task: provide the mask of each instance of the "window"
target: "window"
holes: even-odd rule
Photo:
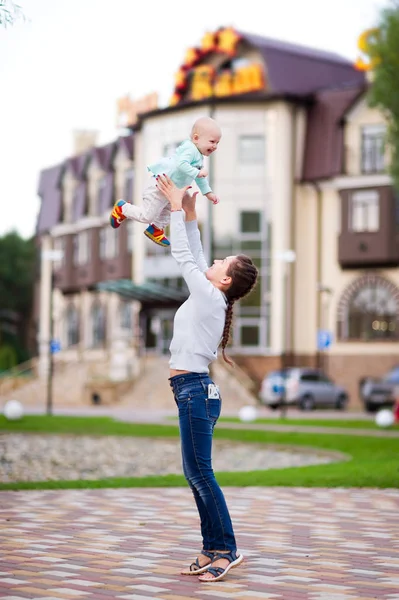
[[[320,382],[321,380],[321,378],[319,374],[317,373],[306,373],[301,375],[300,380],[306,382]]]
[[[79,324],[79,315],[77,310],[74,305],[70,305],[67,309],[66,314],[66,343],[67,347],[74,346],[78,344],[80,339]]]
[[[125,171],[124,185],[123,198],[125,201],[133,203],[133,192],[134,174],[133,169],[129,169]]]
[[[245,234],[246,233],[260,233],[261,229],[261,213],[258,211],[250,212],[245,211],[240,213],[240,232]]]
[[[385,169],[384,145],[386,129],[384,125],[380,125],[370,125],[362,128],[361,155],[361,170],[363,174],[377,173],[382,173]]]
[[[63,237],[59,237],[54,239],[54,250],[58,251],[62,253],[60,260],[56,260],[53,262],[54,270],[57,270],[65,266],[65,238]]]
[[[118,235],[117,231],[109,227],[105,227],[100,230],[99,235],[99,253],[100,259],[104,260],[116,258],[118,255]]]
[[[355,293],[349,302],[348,311],[348,339],[364,340],[393,339],[398,338],[398,320],[399,306],[396,298],[392,296],[389,289],[381,285],[369,283]]]
[[[265,162],[265,139],[263,135],[244,135],[239,137],[238,154],[238,162],[245,164],[260,164]]]
[[[350,200],[350,219],[349,230],[356,232],[374,232],[379,230],[379,194],[377,190],[365,190],[353,193]]]
[[[130,302],[122,301],[120,305],[120,326],[122,329],[131,330],[132,328],[132,307]]]
[[[213,253],[216,258],[223,258],[229,255],[245,254],[251,257],[259,272],[257,284],[250,294],[240,300],[235,307],[236,323],[233,329],[232,344],[236,352],[252,351],[256,348],[264,349],[270,345],[270,316],[271,312],[270,303],[270,252],[271,230],[270,226],[265,220],[265,215],[263,211],[255,210],[247,210],[239,213],[238,221],[234,235],[219,237]]]
[[[101,213],[106,205],[106,201],[105,196],[107,183],[106,181],[106,177],[102,177],[98,182],[97,190],[97,194],[95,214],[97,215],[101,214]]]
[[[259,327],[256,325],[242,325],[240,333],[241,333],[241,346],[258,346],[260,341],[259,338]]]
[[[74,236],[73,245],[73,261],[74,265],[83,265],[88,263],[90,258],[90,232],[84,231],[79,233]]]
[[[91,323],[92,343],[92,347],[95,348],[103,345],[105,341],[106,337],[105,320],[105,311],[104,307],[100,304],[96,302],[92,307],[91,312]]]

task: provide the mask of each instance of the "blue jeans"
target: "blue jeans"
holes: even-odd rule
[[[221,397],[208,397],[208,385],[213,383],[208,374],[188,373],[171,377],[170,382],[178,408],[181,443],[183,472],[193,493],[201,521],[201,530],[204,550],[232,551],[237,549],[231,520],[224,496],[214,476],[211,459],[213,431],[221,410]],[[219,396],[211,392],[211,396]]]

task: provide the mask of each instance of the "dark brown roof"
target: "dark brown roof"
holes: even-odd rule
[[[101,213],[105,212],[106,210],[111,208],[113,204],[114,192],[114,173],[110,172],[105,175],[104,186],[101,196],[101,204],[99,208]]]
[[[134,136],[135,135],[131,134],[130,135],[124,136],[119,137],[117,141],[118,145],[118,147],[120,147],[124,148],[129,158],[131,159],[133,158],[134,148]]]
[[[308,113],[302,181],[312,181],[324,179],[343,173],[344,146],[343,135],[343,117],[348,109],[365,92],[365,85],[327,90],[322,91],[316,94],[314,104],[309,108]]]
[[[77,221],[87,213],[87,181],[80,181],[78,184],[74,194],[72,210],[72,217],[73,221]]]
[[[97,160],[99,167],[105,171],[112,169],[112,160],[114,156],[115,151],[117,147],[117,143],[118,142],[114,141],[106,145],[99,147],[94,147],[92,150],[92,156]]]
[[[61,178],[65,167],[65,162],[59,164],[41,171],[38,189],[38,193],[41,198],[41,204],[38,217],[36,233],[40,234],[44,233],[60,221],[61,213],[61,198],[62,200],[60,185]]]
[[[41,198],[41,205],[37,223],[36,233],[39,235],[44,233],[60,222],[62,209],[61,177],[65,170],[70,168],[78,182],[73,201],[73,208],[72,212],[74,221],[80,219],[87,211],[87,194],[86,169],[91,160],[95,159],[105,172],[105,184],[101,198],[102,204],[99,210],[105,210],[112,206],[114,183],[112,160],[118,147],[122,147],[130,158],[133,159],[133,134],[122,136],[115,141],[100,147],[93,148],[79,155],[70,157],[60,164],[41,171],[39,181],[38,193]]]
[[[365,79],[364,73],[356,70],[352,62],[336,54],[316,49],[250,34],[241,33],[245,41],[256,48],[261,54],[266,64],[268,84],[271,92],[301,95],[308,95],[322,89],[345,85],[358,85],[363,83]]]

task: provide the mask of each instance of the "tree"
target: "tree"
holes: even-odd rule
[[[393,0],[390,6],[381,12],[380,21],[375,35],[370,36],[367,46],[367,51],[373,65],[373,73],[372,84],[369,90],[368,97],[370,105],[381,110],[387,122],[387,134],[386,141],[391,153],[391,158],[389,170],[396,189],[399,190],[399,0]]]
[[[28,359],[29,334],[32,315],[34,283],[36,272],[36,249],[33,239],[27,240],[22,238],[15,231],[0,237],[0,347],[11,346],[15,350],[18,362]]]
[[[23,13],[21,7],[11,0],[0,0],[0,26],[6,27],[9,25],[13,25],[18,18],[23,18]]]

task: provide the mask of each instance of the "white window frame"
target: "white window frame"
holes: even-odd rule
[[[257,134],[251,135],[245,134],[239,136],[238,143],[238,162],[242,164],[264,164],[266,155],[266,140],[264,134]],[[250,145],[251,141],[255,144],[251,149]],[[262,144],[261,149],[259,142]],[[258,147],[256,147],[256,143],[258,143]]]
[[[89,262],[90,258],[90,231],[81,231],[74,236],[74,241],[73,264],[80,266],[85,265]]]
[[[100,259],[104,260],[108,260],[113,259],[117,257],[119,253],[119,247],[118,240],[119,240],[117,232],[108,226],[100,229],[99,236],[99,253]]]
[[[365,232],[377,232],[380,228],[380,196],[378,190],[362,190],[351,193],[349,207],[349,230],[356,233]]]
[[[90,309],[90,336],[91,348],[98,348],[102,347],[106,344],[107,338],[107,320],[106,307],[96,300],[93,304]],[[94,311],[98,309],[102,317],[101,323],[103,336],[100,338],[97,334],[100,330],[100,328],[95,328],[95,315]]]
[[[383,124],[373,124],[371,125],[366,125],[361,128],[361,172],[364,174],[370,174],[381,173],[385,171],[386,167],[384,140],[386,133],[386,126]]]
[[[235,320],[233,335],[233,344],[230,350],[235,353],[260,355],[268,351],[267,343],[268,335],[269,320],[262,318],[256,318],[237,316]],[[259,344],[255,346],[242,345],[241,333],[242,327],[248,327],[258,327],[259,333]]]
[[[56,270],[60,269],[65,266],[66,260],[66,246],[65,237],[56,237],[53,244],[54,250],[59,251],[62,253],[60,260],[56,260],[53,262],[54,270]]]

